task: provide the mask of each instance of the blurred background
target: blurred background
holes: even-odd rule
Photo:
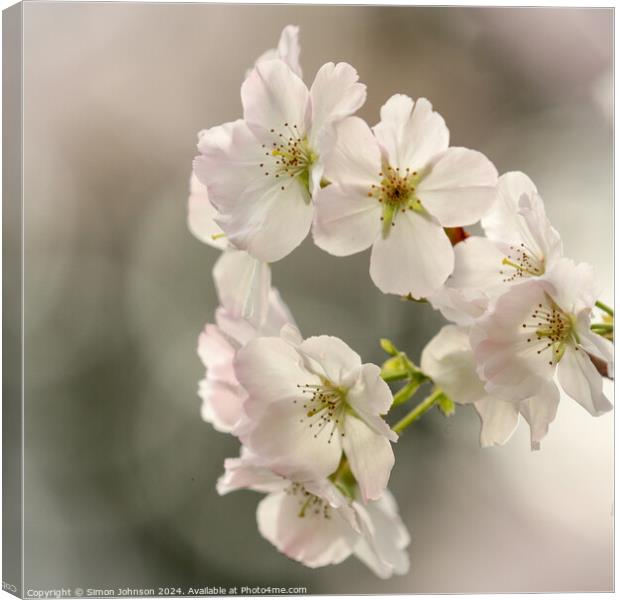
[[[411,428],[398,444],[391,486],[412,536],[410,574],[383,582],[353,558],[338,566],[312,571],[285,558],[259,536],[254,520],[258,494],[242,491],[220,499],[213,488],[225,457],[238,455],[237,443],[200,420],[196,389],[203,370],[195,352],[197,335],[217,306],[210,271],[219,253],[195,240],[186,228],[188,181],[198,130],[240,117],[239,88],[244,72],[264,50],[274,47],[285,24],[301,26],[302,66],[307,84],[324,62],[345,60],[356,66],[369,94],[360,115],[374,125],[383,102],[395,92],[428,97],[450,126],[452,143],[482,150],[501,171],[522,170],[531,175],[546,203],[548,215],[563,237],[567,256],[595,264],[606,302],[612,303],[613,177],[612,167],[613,11],[607,9],[429,8],[31,2],[24,4],[26,428],[26,587],[305,586],[313,593],[600,591],[613,588],[613,414],[594,419],[565,397],[541,452],[531,452],[525,423],[505,447],[481,450],[478,445],[479,422],[473,410],[460,408],[450,420],[433,413]],[[381,295],[368,278],[368,252],[341,260],[329,256],[307,242],[273,268],[274,279],[305,336],[327,333],[343,338],[368,361],[381,362],[380,337],[388,336],[415,358],[444,321],[428,307]]]

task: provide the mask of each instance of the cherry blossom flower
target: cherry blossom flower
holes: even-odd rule
[[[468,328],[447,324],[424,348],[421,359],[421,368],[448,397],[458,404],[473,405],[481,420],[480,444],[484,447],[495,445],[502,445],[508,441],[517,427],[521,414],[529,424],[531,432],[531,449],[539,449],[542,438],[547,434],[549,425],[555,418],[559,401],[559,390],[550,382],[545,383],[537,394],[519,402],[504,398],[500,394],[487,392],[476,371],[476,363],[470,343]]]
[[[392,395],[388,386],[380,377],[380,368],[371,364],[362,364],[360,357],[337,337],[317,336],[296,344],[272,336],[254,339],[239,351],[235,360],[235,374],[249,396],[244,405],[249,427],[239,438],[251,451],[271,463],[275,470],[294,479],[318,479],[330,476],[339,465],[343,450],[347,457],[353,474],[358,483],[364,501],[377,499],[385,489],[395,459],[389,440],[396,441],[397,436],[380,416],[387,412],[392,402]]]
[[[363,104],[366,95],[365,86],[359,83],[357,72],[347,63],[328,63],[319,69],[310,90],[284,61],[275,59],[259,62],[244,82],[241,91],[244,118],[208,131],[199,140],[200,156],[195,159],[194,166],[197,176],[207,187],[209,195],[219,214],[216,220],[232,244],[265,262],[277,261],[288,254],[304,240],[311,226],[313,214],[312,197],[319,188],[323,170],[322,157],[334,123],[352,114]],[[228,133],[224,140],[221,135],[223,129]]]
[[[551,225],[546,216],[543,202],[533,182],[522,172],[509,172],[499,178],[497,200],[480,221],[487,237],[472,236],[455,246],[455,268],[445,285],[435,294],[429,297],[431,304],[442,312],[445,317],[461,325],[470,325],[487,310],[489,303],[494,301],[510,286],[530,278],[542,277],[562,255],[562,244],[559,234]]]
[[[381,121],[373,131],[359,118],[351,117],[336,125],[336,141],[331,152],[325,157],[325,177],[333,183],[318,192],[313,233],[316,245],[334,255],[343,257],[372,247],[370,273],[373,282],[385,293],[424,297],[436,292],[453,270],[454,255],[451,243],[443,228],[473,224],[488,210],[496,195],[497,171],[488,159],[478,152],[464,148],[449,147],[449,133],[443,119],[426,99],[413,100],[403,94],[391,97],[381,109]]]
[[[281,552],[291,558],[313,568],[340,563],[351,555],[360,535],[360,525],[351,503],[333,483],[327,479],[317,480],[291,480],[278,474],[243,448],[241,458],[225,460],[225,473],[218,481],[217,490],[221,494],[244,488],[266,493],[266,497],[259,503],[257,510],[258,531]]]
[[[237,380],[233,364],[237,351],[255,337],[262,335],[283,335],[294,340],[301,339],[296,329],[292,316],[276,290],[272,289],[269,294],[268,312],[260,327],[232,312],[224,306],[217,309],[215,316],[216,324],[207,324],[198,339],[198,354],[206,369],[206,376],[199,384],[199,396],[202,400],[201,416],[206,421],[212,424],[216,430],[228,433],[235,433],[238,426],[242,423],[244,415],[243,404],[248,395]]]
[[[355,490],[352,497],[330,479],[293,481],[278,474],[243,446],[240,458],[225,460],[225,474],[218,480],[217,489],[221,495],[240,489],[251,489],[268,495],[258,504],[257,520],[260,533],[282,553],[310,567],[318,567],[339,563],[354,554],[378,576],[384,578],[408,572],[409,558],[405,550],[410,540],[407,530],[400,518],[395,500],[388,490],[376,501],[363,505],[355,498]]]
[[[557,376],[557,385],[595,417],[612,409],[612,405],[602,392],[602,378],[592,361],[591,356],[607,363],[608,373],[613,373],[613,344],[590,330],[590,321],[597,294],[592,266],[582,263],[577,264],[566,258],[561,258],[547,272],[545,278],[532,279],[511,287],[499,298],[490,312],[472,327],[470,337],[479,375],[486,383],[487,392],[500,393],[507,398],[518,401],[536,394]]]

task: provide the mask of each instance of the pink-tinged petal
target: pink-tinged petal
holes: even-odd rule
[[[614,379],[614,344],[609,340],[591,331],[589,324],[590,320],[589,317],[585,320],[584,326],[579,329],[579,344],[587,353],[605,362],[607,366],[607,373],[610,378]]]
[[[208,375],[205,380],[200,381],[198,395],[202,399],[201,416],[204,421],[211,423],[216,430],[225,433],[231,433],[244,416],[243,405],[247,395],[241,386],[210,379]]]
[[[454,264],[454,252],[447,236],[440,225],[430,218],[411,211],[396,215],[395,222],[387,237],[381,237],[374,243],[371,256],[370,273],[372,280],[382,292],[401,295],[412,294],[415,298],[427,297],[438,290],[453,270]]]
[[[309,96],[308,90],[303,82],[283,60],[269,60],[258,63],[241,86],[241,95],[244,113],[244,118],[251,128],[255,127],[268,131],[273,128],[280,129],[295,125],[300,129],[300,134],[305,132],[306,115]]]
[[[313,229],[313,239],[317,246],[335,256],[345,256],[362,251],[371,246],[381,233],[381,205],[373,198],[368,198],[367,188],[360,186],[349,185],[342,187],[337,184],[332,184],[322,189],[317,196],[315,206],[315,213]]]
[[[304,510],[304,516],[299,515],[306,498],[283,492],[269,495],[260,502],[257,509],[257,520],[260,533],[281,552],[290,558],[298,561],[309,567],[314,568],[340,563],[350,555],[358,535],[338,510],[329,509],[329,518],[326,518],[321,507],[316,513],[314,506]]]
[[[444,152],[433,165],[431,171],[421,180],[415,192],[427,210],[445,227],[453,227],[470,225],[478,221],[489,209],[495,200],[497,193],[497,171],[491,162],[481,153],[470,149],[453,147]]]
[[[449,132],[441,115],[433,111],[431,103],[426,98],[420,98],[416,102],[404,95],[398,94],[391,97],[381,108],[381,122],[372,129],[387,153],[390,165],[404,170],[409,167],[411,171],[420,171],[428,165],[435,157],[443,152],[448,148],[449,140]]]
[[[470,326],[487,311],[489,301],[487,296],[480,290],[455,288],[446,284],[435,293],[427,297],[427,299],[434,309],[439,310],[446,319],[462,326]]]
[[[217,213],[216,209],[209,200],[206,186],[199,181],[196,175],[192,172],[190,183],[190,194],[188,202],[188,227],[194,236],[201,241],[213,247],[223,250],[228,247],[228,242],[223,235],[221,229],[214,220]]]
[[[342,444],[353,474],[358,484],[364,502],[378,499],[386,489],[390,474],[395,460],[390,441],[382,435],[377,433],[362,420],[352,415],[348,415],[345,420],[344,433]]]
[[[201,133],[198,148],[201,153],[194,161],[194,172],[201,183],[207,186],[210,202],[221,212],[229,212],[238,207],[239,196],[247,186],[257,179],[264,178],[264,169],[259,166],[265,161],[264,151],[260,143],[244,121],[238,120],[234,122],[212,128]]]
[[[455,265],[454,272],[450,277],[447,284],[455,288],[466,288],[483,290],[491,298],[495,298],[506,290],[506,278],[510,276],[502,262],[505,256],[495,244],[486,238],[473,236],[459,243],[454,247],[455,257]]]
[[[240,436],[243,443],[252,451],[269,462],[274,470],[290,479],[300,480],[324,478],[336,471],[342,454],[340,435],[335,423],[324,424],[320,419],[320,414],[309,416],[303,406],[307,399],[300,393],[295,403],[290,399],[262,404],[260,413],[251,410],[252,394],[245,405],[246,414],[255,422],[253,428],[246,434]]]
[[[268,264],[259,260],[242,250],[229,249],[221,254],[213,269],[213,276],[220,303],[230,315],[246,319],[251,323],[259,326],[265,321],[269,307],[269,301],[271,282],[271,271]]]
[[[468,332],[465,328],[452,325],[446,325],[440,331],[423,349],[421,359],[421,368],[423,372],[430,376],[455,403],[464,404],[477,402],[486,396],[483,383],[477,375],[475,359],[470,345]]]
[[[516,401],[523,400],[535,394],[541,385],[552,378],[555,368],[552,355],[553,348],[547,348],[547,342],[545,338],[538,340],[536,333],[538,319],[532,317],[538,306],[549,307],[549,299],[548,292],[553,289],[547,283],[538,279],[533,279],[511,287],[498,299],[490,313],[479,320],[470,330],[470,340],[476,361],[479,376],[487,383],[485,387],[489,393],[500,391],[508,399]]]
[[[482,219],[481,223],[487,237],[491,240],[513,244],[528,240],[529,232],[522,217],[518,211],[520,197],[532,198],[539,195],[536,187],[528,176],[520,172],[508,172],[498,178],[497,201]]]
[[[282,30],[277,47],[266,51],[256,60],[254,66],[262,62],[275,59],[279,59],[285,62],[289,67],[298,77],[302,78],[302,72],[299,60],[300,53],[299,34],[299,26],[288,25]],[[251,69],[246,72],[246,77],[251,73]]]
[[[240,348],[256,337],[278,337],[283,327],[287,325],[294,327],[294,321],[287,306],[282,300],[278,291],[273,287],[269,293],[269,304],[266,318],[261,324],[253,324],[249,321],[236,315],[230,313],[221,306],[216,311],[216,323],[221,331],[236,349]]]
[[[260,337],[250,341],[237,352],[234,362],[235,372],[239,381],[249,394],[249,398],[246,404],[246,410],[251,417],[254,412],[259,415],[269,403],[285,400],[291,403],[301,397],[299,385],[320,383],[319,378],[307,371],[298,352],[288,342],[276,337]]]
[[[261,462],[259,458],[249,452],[242,446],[240,458],[229,458],[224,461],[225,472],[218,480],[216,487],[218,493],[222,495],[242,489],[249,489],[265,493],[278,492],[289,485],[288,481],[275,473]]]
[[[300,244],[308,234],[312,223],[313,209],[307,190],[298,179],[277,180],[264,176],[247,187],[239,197],[237,205],[233,212],[218,221],[232,243],[239,248],[243,249],[264,262],[274,262],[286,256]]]
[[[292,324],[288,323],[281,327],[279,336],[288,343],[295,347],[302,343],[303,338],[298,328]]]
[[[532,450],[536,450],[540,449],[540,442],[547,434],[551,422],[555,419],[560,399],[560,395],[558,387],[552,382],[548,382],[546,385],[542,386],[537,394],[527,399],[520,403],[519,408],[521,414],[529,424],[530,430],[531,446]]]
[[[331,62],[325,64],[320,68],[310,89],[312,126],[310,133],[310,144],[315,144],[324,128],[355,113],[364,104],[366,97],[366,86],[358,82],[359,77],[356,70],[350,65],[342,62],[337,64]]]
[[[398,513],[398,508],[392,495],[387,489],[381,498],[364,506],[355,504],[363,529],[363,535],[355,548],[355,556],[367,566],[380,578],[388,578],[395,574],[402,575],[409,571],[409,556],[405,549],[410,544],[410,536]]]
[[[578,315],[583,311],[593,309],[596,301],[600,294],[600,288],[597,283],[594,268],[590,264],[583,262],[577,263],[570,259],[564,257],[557,260],[545,274],[545,278],[553,287],[552,295],[557,304],[565,311]]]
[[[349,404],[361,415],[375,415],[375,416],[387,414],[393,402],[393,397],[389,387],[385,381],[381,378],[381,370],[377,365],[371,364],[364,364],[359,372],[358,378],[354,385],[350,388],[347,395]],[[394,437],[392,439],[396,440],[398,438]]]
[[[202,362],[207,369],[210,378],[223,382],[231,384],[237,384],[237,380],[234,372],[233,363],[235,352],[235,348],[231,345],[230,340],[226,337],[218,326],[211,324],[207,324],[199,336],[198,341],[198,354]]]
[[[489,447],[495,445],[503,445],[508,441],[518,426],[519,418],[519,409],[518,404],[508,401],[504,401],[494,396],[485,396],[473,404],[481,420],[480,445],[483,447]]]
[[[501,176],[498,181],[498,195],[497,200],[483,217],[481,223],[486,234],[490,239],[508,246],[513,245],[518,247],[522,244],[541,261],[541,258],[547,266],[562,255],[562,244],[559,234],[551,225],[546,216],[543,202],[533,182],[524,174],[520,172],[510,172]]]
[[[335,138],[331,151],[324,156],[325,170],[325,176],[329,181],[343,185],[349,185],[364,188],[367,194],[372,184],[378,185],[381,179],[380,173],[382,169],[380,148],[368,125],[361,119],[357,117],[349,117],[334,126]]]
[[[311,337],[302,342],[297,349],[303,360],[306,368],[320,377],[324,377],[337,386],[346,385],[350,380],[352,375],[356,376],[361,368],[362,364],[360,356],[344,342],[336,337],[323,335]]]
[[[586,353],[580,349],[576,349],[569,343],[558,366],[558,380],[563,390],[572,398],[594,416],[599,416],[611,410],[613,406],[602,392],[602,378]]]

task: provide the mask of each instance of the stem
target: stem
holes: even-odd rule
[[[602,310],[612,317],[614,316],[614,311],[612,308],[600,301],[595,301],[595,306]]]
[[[602,333],[613,332],[614,330],[614,325],[610,324],[595,323],[591,325],[591,330],[597,333]]]
[[[434,406],[439,398],[442,394],[441,390],[437,389],[430,395],[407,414],[391,429],[399,434],[415,421],[419,419],[424,414]]]

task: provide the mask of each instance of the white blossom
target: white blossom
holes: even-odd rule
[[[499,297],[492,310],[472,327],[470,337],[479,375],[486,383],[487,392],[497,392],[510,399],[519,401],[538,393],[544,388],[559,386],[572,398],[595,417],[610,410],[612,405],[602,392],[602,378],[592,361],[592,356],[606,363],[609,373],[613,373],[613,344],[590,330],[590,321],[598,290],[594,281],[592,266],[562,258],[557,261],[544,278],[532,279],[511,287]]]
[[[432,305],[443,313],[446,318],[461,325],[469,325],[482,315],[495,300],[510,286],[530,278],[542,277],[562,255],[562,244],[559,234],[551,225],[546,216],[543,202],[533,182],[522,172],[509,172],[499,178],[497,199],[481,221],[486,237],[472,236],[455,245],[455,270],[440,290],[428,298]]]
[[[366,95],[365,86],[359,83],[356,71],[346,63],[326,63],[318,72],[310,90],[284,61],[275,59],[259,62],[242,85],[243,119],[218,127],[215,136],[209,131],[201,137],[198,147],[200,152],[194,163],[196,175],[207,187],[211,201],[218,211],[217,221],[231,243],[265,262],[272,262],[283,258],[302,242],[310,229],[313,213],[312,197],[319,188],[323,170],[322,157],[325,140],[330,139],[331,125],[355,112],[363,104]],[[222,141],[219,134],[223,127],[231,134]]]
[[[316,479],[327,477],[337,469],[344,451],[365,501],[377,499],[385,489],[394,461],[390,440],[395,441],[397,436],[380,416],[387,412],[392,402],[390,389],[380,376],[380,369],[375,365],[362,363],[360,357],[338,338],[327,336],[310,337],[297,345],[276,337],[264,337],[253,340],[240,350],[235,360],[235,373],[249,396],[243,406],[247,416],[247,427],[240,438],[252,452],[271,463],[275,469],[291,478]]]
[[[517,427],[521,414],[530,425],[532,449],[539,449],[542,438],[547,434],[550,423],[555,419],[559,398],[559,391],[550,381],[544,385],[537,394],[518,402],[507,399],[498,393],[487,393],[476,371],[476,363],[470,343],[468,328],[451,325],[445,325],[430,341],[423,350],[421,360],[421,368],[450,399],[459,404],[466,405],[473,405],[481,420],[480,444],[484,447],[495,445],[502,445],[508,441]]]
[[[326,156],[325,177],[332,183],[318,193],[313,235],[317,246],[336,256],[350,255],[372,246],[370,273],[373,282],[385,293],[424,297],[436,292],[453,270],[454,256],[451,243],[443,228],[473,224],[488,210],[496,194],[497,172],[488,159],[478,152],[464,148],[449,147],[449,133],[443,119],[426,99],[413,100],[407,96],[395,95],[381,108],[381,122],[372,131],[360,118],[351,117],[335,126],[336,138],[332,151]]]

